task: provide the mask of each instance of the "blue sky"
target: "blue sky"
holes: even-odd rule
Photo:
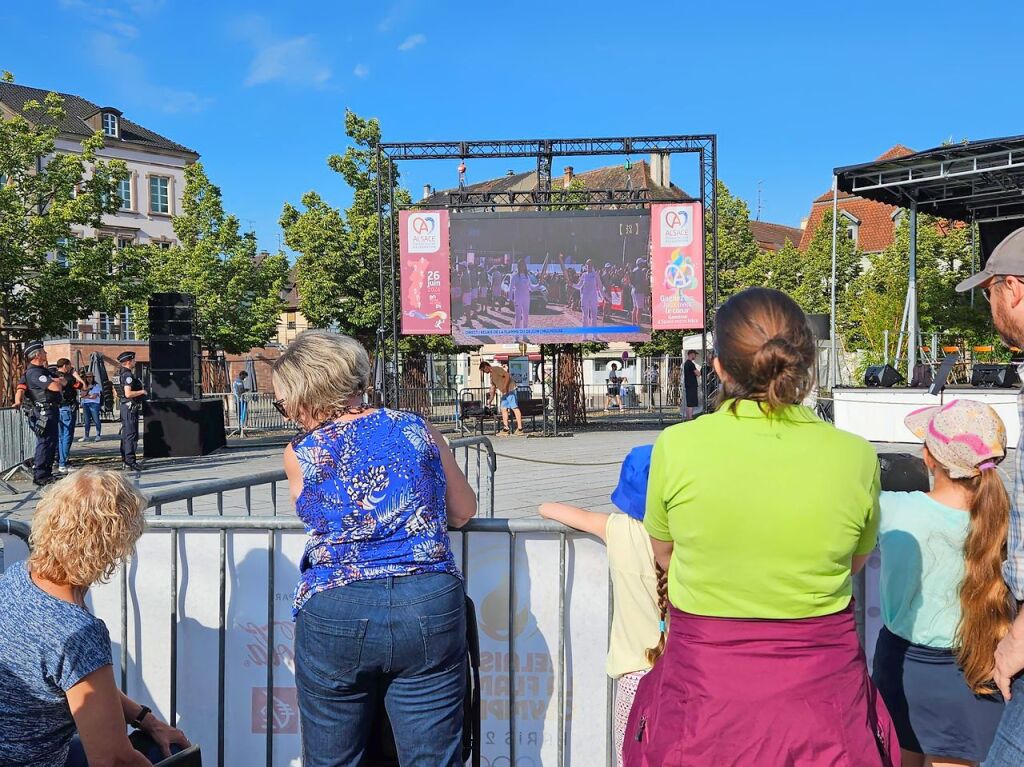
[[[828,188],[833,166],[870,160],[898,142],[919,150],[951,140],[1024,134],[1024,86],[1016,43],[1002,32],[1022,27],[1024,3],[862,2],[856,4],[731,2],[685,3],[551,2],[482,3],[405,0],[360,3],[307,0],[302,3],[175,0],[3,0],[0,4],[0,68],[12,71],[19,83],[73,93],[122,110],[127,117],[199,151],[212,179],[223,188],[227,207],[271,249],[277,248],[281,205],[313,189],[342,207],[348,200],[345,185],[324,163],[327,155],[344,150],[343,109],[380,118],[387,141],[718,133],[720,177],[755,210],[761,188],[761,219],[796,226],[813,199]],[[401,165],[404,182],[416,198],[424,184],[454,186],[457,162],[420,162]],[[471,161],[467,172],[471,182],[527,167],[505,161]],[[696,194],[696,167],[676,157],[672,181]],[[577,171],[603,163],[572,161]]]

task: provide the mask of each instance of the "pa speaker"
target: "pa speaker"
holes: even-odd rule
[[[876,365],[868,368],[865,374],[864,385],[868,387],[876,387],[889,388],[904,380],[901,374],[894,368],[890,365]]]
[[[186,293],[174,292],[152,293],[148,302],[150,306],[157,306],[194,309],[195,305],[195,300],[193,295]]]
[[[1021,383],[1020,378],[1013,364],[974,364],[972,371],[971,386],[990,388],[1011,388],[1017,386]]]
[[[807,314],[807,320],[808,324],[817,340],[821,341],[830,340],[830,328],[831,318],[829,314]]]
[[[883,491],[909,492],[918,491],[927,492],[930,488],[929,473],[922,459],[914,455],[903,453],[879,454],[881,487]]]
[[[223,402],[220,398],[204,400],[149,400],[143,403],[143,422],[144,432],[143,453],[146,458],[156,458],[206,455],[226,445],[226,435],[224,421]]]
[[[194,370],[186,369],[182,370],[151,370],[151,395],[158,399],[187,399],[198,398],[202,392],[199,379]]]
[[[200,347],[198,338],[190,336],[173,336],[151,335],[149,342],[150,356],[150,362],[153,370],[194,370],[200,355]]]
[[[194,334],[195,324],[195,314],[193,309],[186,307],[172,307],[151,305],[148,310],[149,330],[151,335],[159,336],[180,335],[190,336]]]

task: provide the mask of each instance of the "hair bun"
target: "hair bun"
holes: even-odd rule
[[[801,391],[805,386],[808,375],[808,361],[798,346],[785,337],[775,336],[764,343],[753,357],[751,371],[754,382],[768,394],[768,401],[775,403],[795,402],[802,399]]]

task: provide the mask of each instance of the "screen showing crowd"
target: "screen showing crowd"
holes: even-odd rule
[[[651,331],[650,214],[646,211],[558,211],[554,212],[452,213],[450,227],[451,259],[451,307],[454,341],[462,346],[489,343],[569,343],[649,340]]]

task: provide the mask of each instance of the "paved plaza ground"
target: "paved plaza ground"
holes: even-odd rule
[[[619,464],[632,447],[653,442],[661,429],[653,424],[648,429],[632,423],[621,430],[593,430],[566,437],[508,437],[491,439],[498,457],[495,481],[495,517],[520,518],[535,516],[538,505],[545,501],[561,501],[600,511],[612,511],[609,496],[617,481]],[[176,488],[181,483],[237,478],[281,468],[281,454],[288,435],[278,434],[257,438],[229,440],[228,447],[208,457],[149,461],[136,481],[145,493]],[[13,495],[0,493],[0,518],[29,520],[39,495],[23,475],[13,481],[22,492]],[[71,454],[76,465],[118,466],[116,434],[99,443],[76,443]],[[253,514],[273,514],[270,492],[266,485],[250,494],[250,506]],[[224,514],[246,514],[246,500],[242,490],[226,493],[220,503]],[[284,483],[277,486],[277,514],[292,513]],[[195,514],[218,513],[216,498],[211,497],[193,510]],[[877,445],[879,452],[913,452],[916,448],[911,445]],[[163,513],[185,513],[184,503],[165,508]]]

